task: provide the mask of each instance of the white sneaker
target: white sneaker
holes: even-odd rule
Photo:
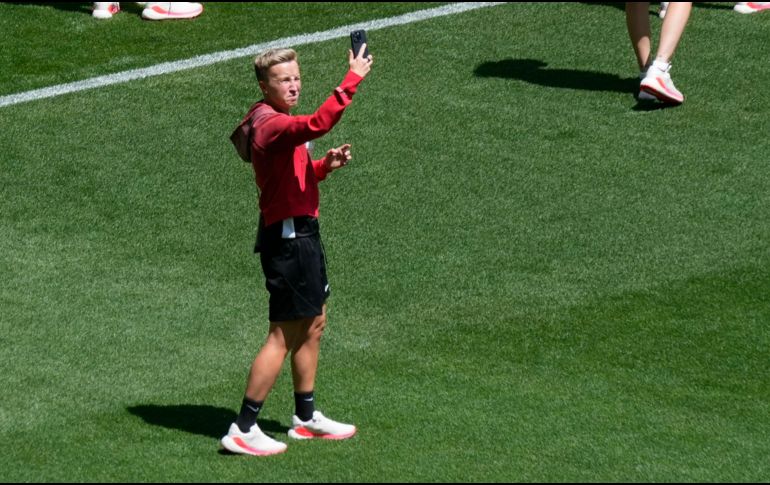
[[[659,18],[664,19],[666,15],[668,6],[670,2],[660,2]]]
[[[245,454],[257,456],[267,456],[277,454],[284,452],[287,448],[286,444],[275,440],[264,434],[260,429],[257,424],[253,425],[248,433],[243,433],[235,422],[230,427],[228,434],[221,439],[222,446],[228,451],[239,454]]]
[[[656,101],[657,99],[656,97],[650,94],[645,91],[641,90],[641,83],[637,93],[636,99],[639,101],[644,102]],[[640,83],[646,77],[647,71],[640,72],[639,79]]]
[[[149,20],[187,19],[190,19],[198,16],[203,12],[203,7],[201,3],[179,2],[147,2],[142,14],[143,18]]]
[[[770,2],[738,2],[734,7],[734,11],[744,14],[749,14],[759,12],[765,10],[770,9]]]
[[[678,105],[684,103],[684,96],[680,91],[676,89],[669,73],[670,68],[670,64],[664,69],[660,68],[660,64],[656,61],[648,70],[646,75],[640,84],[640,90],[645,92],[666,103]]]
[[[293,426],[288,432],[288,436],[294,439],[302,440],[316,438],[336,440],[342,440],[352,437],[357,431],[354,425],[340,423],[325,417],[318,411],[314,411],[312,419],[306,422],[301,421],[295,414],[292,418]]]
[[[112,16],[120,11],[120,7],[118,2],[93,2],[93,6],[92,17],[99,19],[108,19],[112,18]]]

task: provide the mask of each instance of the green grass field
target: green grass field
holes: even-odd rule
[[[515,482],[625,481],[770,482],[770,231],[769,44],[770,13],[745,16],[732,12],[732,3],[697,4],[674,61],[673,77],[688,100],[678,108],[639,107],[632,97],[638,72],[618,4],[567,4],[510,4],[369,32],[374,69],[336,129],[316,143],[317,151],[351,141],[355,160],[322,184],[321,219],[333,290],[316,396],[325,414],[358,424],[360,434],[347,442],[291,442],[286,454],[265,459],[221,454],[218,444],[240,405],[248,368],[267,331],[267,300],[258,259],[251,252],[257,213],[253,173],[237,157],[227,137],[257,95],[249,58],[0,109],[0,481]],[[424,4],[210,4],[194,22],[144,23],[132,3],[108,23],[91,19],[87,4],[18,4],[1,4],[0,96],[426,8]],[[345,75],[347,41],[342,39],[299,47],[304,85],[300,113],[312,112]],[[259,418],[262,429],[283,441],[293,412],[290,374],[286,368]]]

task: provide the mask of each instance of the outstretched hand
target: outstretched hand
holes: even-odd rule
[[[351,145],[349,144],[340,145],[340,147],[329,149],[324,159],[324,163],[328,171],[330,172],[345,166],[352,159],[350,151]]]

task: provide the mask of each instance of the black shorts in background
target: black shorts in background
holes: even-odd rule
[[[261,229],[257,245],[259,249],[262,267],[266,280],[266,287],[270,295],[269,308],[269,319],[272,323],[305,318],[311,318],[322,314],[324,305],[330,293],[326,269],[325,259],[316,218],[294,218],[297,229],[296,237],[291,239],[282,239],[280,230],[281,222]]]

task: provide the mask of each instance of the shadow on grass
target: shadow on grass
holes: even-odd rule
[[[56,9],[58,10],[75,12],[86,13],[90,14],[92,10],[92,3],[64,2],[7,2],[9,3],[19,5],[23,5],[42,6]]]
[[[513,79],[547,87],[591,91],[619,92],[632,94],[638,87],[638,77],[622,78],[616,75],[592,71],[586,71],[570,69],[547,69],[547,62],[531,59],[504,59],[506,60],[484,62],[475,68],[474,74],[478,77]]]
[[[142,419],[148,424],[205,436],[218,439],[225,435],[231,423],[235,421],[237,415],[233,410],[224,408],[205,405],[138,405],[127,407],[128,412]],[[264,432],[275,434],[284,434],[290,429],[275,421],[267,421],[259,420],[259,426]]]
[[[676,105],[663,103],[661,102],[649,101],[637,101],[637,103],[632,109],[633,111],[638,112],[648,112],[660,110],[670,108],[678,106]]]
[[[23,5],[42,6],[51,8],[62,11],[75,12],[91,15],[93,8],[93,4],[89,2],[88,3],[68,2],[8,2],[14,4]],[[123,2],[120,7],[122,12],[141,13],[144,7],[137,5],[132,2]]]
[[[617,75],[593,71],[588,71],[569,69],[547,69],[547,62],[531,59],[506,59],[499,61],[490,61],[482,63],[475,68],[474,73],[477,77],[513,79],[545,87],[600,92],[610,92],[625,93],[631,95],[639,90],[639,77],[623,78]],[[632,109],[636,111],[655,111],[674,106],[658,102],[639,102]]]
[[[696,8],[718,10],[733,10],[733,5],[724,5],[708,2],[698,2],[693,5]],[[579,2],[582,4],[588,6],[594,6],[611,7],[621,11],[625,11],[625,2]],[[650,9],[650,15],[657,17],[659,9],[656,5]]]

